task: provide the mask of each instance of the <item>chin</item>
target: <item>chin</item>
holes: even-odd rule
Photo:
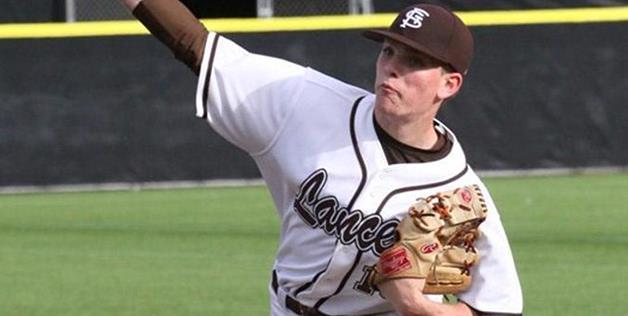
[[[389,98],[385,96],[376,95],[375,100],[375,109],[379,112],[390,114],[394,114],[398,112],[399,112],[400,108],[398,104]]]

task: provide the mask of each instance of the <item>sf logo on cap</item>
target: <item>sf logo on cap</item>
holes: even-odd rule
[[[407,12],[404,19],[403,18],[402,23],[399,27],[403,28],[409,27],[417,29],[421,27],[423,19],[430,16],[428,12],[420,8],[413,8],[413,9]]]

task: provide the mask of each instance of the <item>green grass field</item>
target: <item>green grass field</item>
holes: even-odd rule
[[[278,224],[269,195],[264,187],[247,187],[109,192],[0,195],[0,315],[268,315],[267,284],[278,237]],[[526,315],[628,315],[628,306],[623,301],[628,295],[628,174],[610,175],[506,178],[485,179],[501,211],[515,255],[524,291]]]

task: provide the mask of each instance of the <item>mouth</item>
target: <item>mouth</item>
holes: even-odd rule
[[[386,83],[383,83],[378,86],[378,89],[382,94],[387,95],[399,95],[399,93],[395,88],[390,85]]]

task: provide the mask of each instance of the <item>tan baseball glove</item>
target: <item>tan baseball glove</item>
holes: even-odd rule
[[[470,269],[479,259],[479,255],[473,244],[480,233],[478,225],[486,218],[487,209],[480,189],[476,184],[418,199],[411,207],[396,229],[397,241],[392,247],[383,252],[370,278],[371,284],[376,286],[388,280],[402,278],[415,278],[426,279],[423,294],[455,294],[467,289],[471,281]]]

